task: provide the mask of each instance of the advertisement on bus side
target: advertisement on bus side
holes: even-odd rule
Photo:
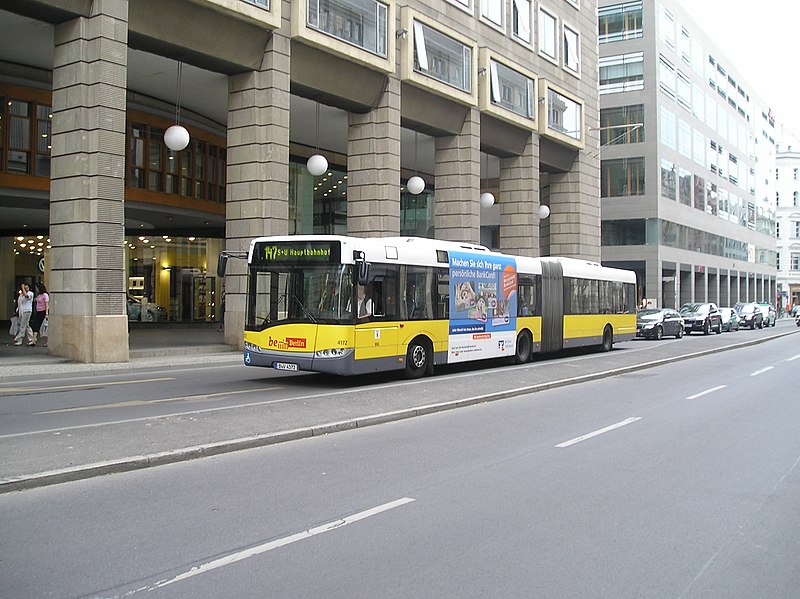
[[[448,344],[449,362],[455,362],[494,357],[513,356],[515,351],[517,300],[517,279],[516,264],[514,258],[461,252],[449,252],[450,294],[450,315]]]

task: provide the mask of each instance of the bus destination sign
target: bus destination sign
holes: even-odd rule
[[[298,265],[335,264],[340,262],[340,243],[336,241],[318,241],[314,242],[302,241],[285,241],[281,242],[256,242],[252,259],[252,265]]]

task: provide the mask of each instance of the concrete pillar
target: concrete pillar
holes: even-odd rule
[[[460,134],[436,138],[435,152],[435,193],[434,222],[437,239],[480,243],[480,112],[473,108],[468,113]]]
[[[226,250],[231,251],[245,251],[254,237],[266,235],[285,235],[288,231],[289,131],[289,101],[290,39],[276,31],[271,35],[260,70],[229,76],[228,104],[226,235]],[[243,348],[242,336],[245,316],[246,262],[238,260],[229,260],[225,281],[225,343]]]
[[[539,157],[539,137],[531,134],[523,154],[519,156],[500,159],[499,205],[500,211],[500,251],[512,254],[530,256],[539,256],[539,173],[538,169]]]
[[[365,114],[348,113],[347,200],[348,234],[363,237],[387,235],[399,235],[400,231],[400,80],[389,76],[387,87],[377,107]]]
[[[600,262],[601,235],[600,216],[599,160],[590,156],[586,151],[580,151],[577,156],[570,171],[566,173],[555,173],[550,175],[550,254],[556,256],[567,256]]]
[[[51,251],[49,352],[82,362],[120,362],[129,360],[127,309],[125,296],[124,197],[128,0],[96,0],[90,4],[90,14],[58,24],[54,28],[53,95],[50,224]]]

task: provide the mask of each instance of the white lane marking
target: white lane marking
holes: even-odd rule
[[[51,386],[21,387],[0,387],[0,393],[36,393],[85,388],[97,388],[115,385],[119,385],[136,384],[152,382],[159,382],[171,380],[175,380],[175,377],[163,377],[161,378],[156,378],[125,381],[119,381],[99,382],[82,384]]]
[[[151,591],[243,560],[317,535],[331,531],[381,513],[401,506],[414,501],[414,499],[406,497],[336,520],[327,523],[280,539],[275,540],[240,551],[228,555],[194,567],[189,570],[170,579],[160,581],[149,587],[138,589],[134,592],[142,590]]]
[[[632,417],[620,422],[570,440],[557,445],[554,447],[560,448],[564,448],[583,441],[635,422],[641,419],[641,417]]]
[[[800,359],[800,354],[799,354],[787,359],[787,361],[791,362],[792,361],[797,360],[795,359]]]
[[[692,400],[700,397],[720,390],[726,388],[726,385],[720,385],[689,396],[685,399]]]
[[[770,366],[763,368],[754,372],[749,375],[753,377],[760,375],[773,369],[775,367],[771,366]]]
[[[94,410],[155,404],[169,402],[181,402],[202,401],[243,394],[280,389],[282,387],[260,387],[258,388],[202,394],[172,397],[148,400],[133,400],[108,404],[102,404],[87,406],[81,406],[69,408],[65,408],[33,413],[37,415]]]

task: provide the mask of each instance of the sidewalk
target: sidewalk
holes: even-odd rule
[[[224,343],[224,334],[218,330],[218,323],[136,324],[131,325],[129,336],[129,363],[85,364],[74,362],[62,357],[50,355],[47,349],[40,344],[34,347],[14,346],[12,337],[8,334],[0,345],[0,383],[26,379],[31,376],[51,378],[58,376],[83,375],[104,372],[126,370],[134,371],[153,367],[202,361],[241,361],[241,353]]]

